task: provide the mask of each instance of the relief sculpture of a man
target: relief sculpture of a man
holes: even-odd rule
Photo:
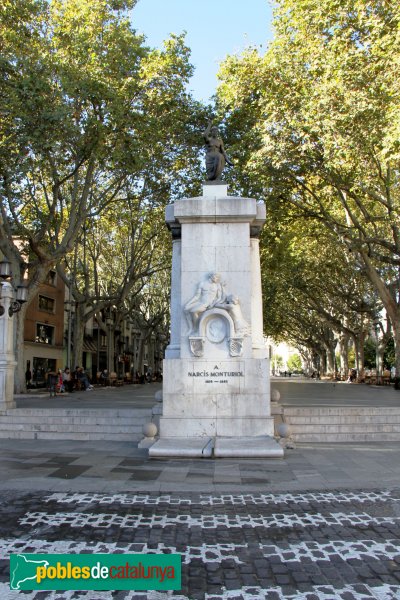
[[[190,334],[193,334],[197,332],[199,320],[202,313],[209,309],[214,307],[224,302],[225,298],[225,293],[221,281],[221,277],[219,273],[211,272],[206,280],[199,285],[195,295],[184,307],[184,311],[190,330]]]

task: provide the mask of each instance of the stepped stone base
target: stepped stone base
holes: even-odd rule
[[[63,409],[59,408],[49,409],[34,409],[13,409],[0,412],[0,439],[32,439],[55,440],[72,440],[89,441],[96,440],[137,442],[143,437],[142,430],[143,425],[151,420],[151,409]]]
[[[209,458],[212,454],[212,448],[213,442],[212,438],[206,437],[201,437],[199,438],[167,438],[159,439],[149,450],[149,456],[152,458],[164,458],[168,457],[189,458]]]
[[[283,419],[289,426],[292,440],[296,442],[315,442],[320,443],[327,442],[331,443],[372,442],[400,441],[400,407],[313,407],[307,406],[301,407],[283,406]]]
[[[271,437],[265,435],[260,437],[226,438],[220,437],[216,438],[214,452],[214,456],[223,458],[225,457],[258,458],[282,458],[284,455],[284,449]]]
[[[213,456],[223,458],[254,458],[258,457],[273,458],[281,458],[285,455],[283,449],[272,437],[266,436],[254,437],[220,437],[212,438],[205,436],[206,437],[182,438],[164,438],[157,441],[149,450],[149,456],[153,458],[178,457],[183,458],[209,458]]]

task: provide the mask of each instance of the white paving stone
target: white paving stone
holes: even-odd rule
[[[289,493],[285,494],[234,494],[208,495],[200,494],[198,499],[191,497],[175,496],[168,494],[163,495],[141,494],[109,494],[87,493],[54,493],[46,497],[44,501],[71,504],[89,504],[93,503],[101,505],[113,504],[130,505],[138,504],[147,505],[155,505],[166,504],[174,506],[179,505],[202,505],[206,506],[255,504],[259,505],[278,504],[286,504],[290,503],[301,504],[313,502],[324,503],[346,503],[357,502],[361,503],[374,502],[400,501],[400,497],[394,496],[392,492],[387,490],[378,493],[366,491],[344,492]]]
[[[273,527],[282,528],[292,528],[293,526],[308,527],[330,526],[334,525],[347,526],[398,524],[400,517],[373,517],[366,513],[330,513],[330,515],[323,515],[319,513],[302,515],[282,513],[277,513],[270,516],[234,515],[201,515],[194,517],[184,514],[173,517],[155,514],[149,515],[138,514],[134,515],[120,515],[113,513],[94,514],[77,512],[62,512],[51,514],[44,512],[28,512],[19,520],[19,524],[33,527],[44,525],[55,527],[67,525],[73,528],[82,527],[108,528],[112,526],[117,526],[127,529],[135,529],[144,527],[166,527],[178,525],[184,525],[188,527],[200,527],[206,529],[222,527],[230,528],[240,528],[244,526],[269,528]]]
[[[366,595],[357,591],[353,585],[347,585],[341,588],[335,588],[330,585],[312,587],[309,592],[298,592],[294,595],[286,595],[279,586],[265,589],[258,587],[246,587],[236,590],[223,590],[221,594],[205,594],[205,600],[270,600],[272,592],[278,600],[308,600],[312,595],[317,596],[319,600],[346,600],[350,593],[353,600],[365,600]],[[124,596],[124,600],[134,600],[139,597],[145,597],[149,600],[190,600],[187,596],[170,592],[159,592],[153,591],[143,592],[127,591]],[[376,600],[395,600],[400,598],[400,586],[387,584],[375,587],[363,586]],[[92,591],[83,592],[71,591],[58,592],[49,590],[46,594],[46,600],[93,600],[94,596]],[[25,600],[33,600],[37,597],[38,591],[32,592],[24,592],[10,591],[8,584],[0,583],[0,597],[4,600],[14,600],[19,596]],[[96,600],[111,600],[110,592],[96,592],[95,596]]]
[[[3,557],[12,553],[69,554],[96,553],[109,554],[128,553],[161,554],[179,553],[182,557],[182,564],[188,564],[194,559],[200,559],[204,563],[220,563],[224,560],[232,560],[237,564],[241,564],[236,552],[238,548],[247,548],[247,544],[239,545],[231,543],[221,544],[202,544],[198,546],[187,546],[184,551],[178,551],[175,546],[168,546],[162,543],[150,548],[147,543],[127,543],[83,542],[79,541],[75,542],[59,540],[55,541],[49,541],[42,539],[24,540],[0,539],[0,552]]]
[[[260,543],[260,548],[266,558],[278,556],[283,562],[297,562],[305,559],[309,559],[313,562],[320,561],[330,561],[333,556],[338,556],[344,560],[355,559],[363,560],[368,557],[373,559],[382,560],[391,560],[400,555],[400,544],[399,540],[391,539],[381,543],[376,541],[367,539],[353,542],[338,540],[327,543],[309,542],[302,542],[298,544],[291,544],[284,548],[271,544],[265,545]]]

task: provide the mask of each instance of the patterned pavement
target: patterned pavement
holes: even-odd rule
[[[0,597],[7,600],[19,597],[29,600],[61,599],[70,600],[133,599],[146,600],[204,600],[400,600],[400,490],[360,490],[287,493],[201,494],[102,493],[60,492],[18,494],[11,492],[1,494],[0,546],[2,559],[0,563]],[[182,553],[182,590],[178,592],[17,592],[9,590],[9,569],[8,554],[18,552],[43,553]]]
[[[146,452],[127,442],[85,442],[31,440],[0,440],[0,600],[168,600],[400,600],[400,442],[365,444],[299,444],[281,460],[149,460]],[[180,553],[182,557],[182,589],[178,592],[16,592],[9,589],[9,554],[18,552],[41,553]],[[372,390],[365,387],[303,382],[276,382],[285,400],[289,404],[305,403],[386,406],[398,405],[399,395],[392,390]],[[96,395],[70,399],[77,405],[98,406],[152,405],[155,387],[149,385],[137,390],[130,386],[125,390],[103,390]],[[21,406],[47,406],[48,398],[20,399]]]

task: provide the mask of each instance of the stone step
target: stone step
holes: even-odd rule
[[[315,424],[328,424],[347,425],[352,423],[357,424],[384,424],[389,422],[391,423],[400,425],[400,415],[391,415],[390,417],[387,415],[360,415],[356,416],[346,415],[323,415],[302,416],[294,415],[296,416],[289,415],[285,412],[285,417],[289,419],[292,424],[299,424],[297,425],[307,424],[311,422]]]
[[[69,417],[63,416],[50,416],[44,417],[7,415],[0,418],[0,429],[3,425],[10,424],[29,423],[36,424],[36,423],[40,424],[44,422],[49,424],[68,425],[74,424],[79,425],[86,425],[84,424],[103,426],[122,424],[127,425],[134,425],[139,423],[143,424],[149,419],[149,415],[137,417],[128,417],[106,418],[94,416],[73,416]]]
[[[283,406],[283,419],[289,425],[292,439],[296,442],[367,442],[400,441],[400,407],[301,407]]]
[[[388,424],[390,423],[371,424],[367,425],[354,423],[349,425],[339,424],[317,424],[311,423],[298,425],[290,422],[290,428],[292,433],[305,433],[317,431],[321,433],[333,433],[337,432],[348,433],[370,433],[382,431],[383,432],[398,432],[400,435],[400,424]]]
[[[293,441],[300,443],[316,442],[317,443],[343,443],[366,442],[400,442],[400,433],[389,433],[379,432],[377,433],[353,433],[355,434],[335,433],[321,434],[317,433],[297,434],[292,437]]]
[[[368,415],[400,415],[400,407],[331,407],[313,407],[307,406],[303,407],[283,406],[285,414],[293,416],[300,415],[298,416],[309,415],[332,415],[330,416],[339,415],[347,415],[351,416]]]
[[[9,415],[16,416],[33,416],[37,417],[42,416],[91,416],[95,415],[106,418],[139,416],[145,416],[151,413],[151,408],[117,409],[97,409],[57,408],[16,408],[14,409],[9,409],[4,411],[0,411],[0,417]]]
[[[99,431],[100,428],[103,433],[119,433],[140,432],[145,421],[144,422],[127,425],[122,423],[103,425],[100,427],[94,423],[78,424],[61,424],[44,422],[36,423],[0,423],[0,430],[5,431],[45,431],[54,432],[58,431],[67,432],[83,432],[94,433]]]
[[[30,439],[53,440],[89,441],[103,440],[106,441],[123,441],[136,443],[140,441],[143,437],[142,433],[138,434],[115,434],[117,433],[110,434],[101,432],[93,433],[81,433],[75,432],[71,433],[59,432],[51,432],[41,431],[37,432],[31,431],[19,431],[9,432],[0,430],[0,439]]]
[[[142,429],[143,425],[151,420],[151,408],[135,409],[65,409],[59,408],[49,409],[12,409],[0,412],[0,439],[38,439],[79,440],[129,441],[136,442],[143,438]]]

